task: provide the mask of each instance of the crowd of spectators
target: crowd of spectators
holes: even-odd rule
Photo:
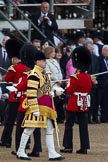
[[[53,53],[55,53],[54,60],[55,61],[56,59],[57,64],[59,64],[62,75],[62,77],[55,80],[69,79],[70,75],[74,74],[76,69],[73,66],[71,56],[73,49],[77,48],[79,46],[83,46],[83,45],[89,49],[92,55],[91,54],[92,60],[92,64],[88,73],[92,75],[96,73],[102,72],[102,65],[99,61],[100,56],[103,54],[102,49],[104,45],[103,40],[103,36],[101,32],[99,31],[97,32],[89,38],[88,37],[84,32],[80,31],[76,31],[76,33],[74,37],[74,39],[68,34],[68,30],[66,29],[61,29],[59,33],[60,39],[58,44],[56,46],[56,42],[52,42],[55,44]],[[96,123],[103,122],[107,122],[108,115],[104,118],[103,116],[102,120],[101,119],[100,114],[103,113],[103,115],[104,116],[104,114],[108,114],[105,107],[104,105],[102,110],[101,106],[102,102],[102,97],[97,95],[101,88],[99,90],[99,87],[103,87],[103,83],[101,83],[101,80],[105,81],[104,79],[103,79],[105,75],[106,79],[105,86],[107,85],[107,74],[103,75],[103,77],[97,76],[96,77],[96,83],[94,83],[93,88],[91,94],[92,97],[90,98],[92,99],[91,104],[93,107],[91,107],[89,115],[89,123]],[[46,48],[48,49],[51,45],[49,41],[50,37],[47,37],[49,39],[45,39],[43,38],[39,39],[39,37],[33,37],[32,42],[35,47],[39,50],[41,50],[44,52],[46,52]],[[51,26],[53,23],[54,21],[56,24],[56,20],[53,18],[52,20],[51,17],[53,15],[49,14],[49,7],[48,7],[46,12],[48,19],[50,23],[45,26],[51,28],[51,32],[50,33],[46,33],[47,36],[54,30]],[[43,15],[42,16],[42,11],[44,11],[44,10],[41,5],[41,11],[40,18],[38,15],[37,22],[38,22]],[[63,118],[59,119],[60,122],[64,121],[64,107],[63,109]],[[63,88],[65,87],[65,83],[63,81],[62,85],[61,82],[59,85]],[[62,101],[62,105],[63,105],[67,104],[65,102],[63,103]],[[57,99],[60,98],[61,101],[61,96],[59,97],[57,97]],[[63,101],[67,101],[67,97],[66,95],[66,100]],[[5,68],[8,69],[9,66]],[[100,84],[98,85],[98,80]],[[4,123],[5,122],[1,120],[1,122],[3,122]],[[104,67],[106,65],[105,63]],[[2,115],[1,118],[3,118]],[[45,5],[47,4],[46,2]],[[56,29],[57,31],[57,26]],[[105,68],[104,71],[106,70]],[[64,95],[63,98],[64,100]],[[101,102],[100,100],[101,97]],[[62,41],[63,39],[63,43]],[[101,70],[100,68],[101,66]]]
[[[59,77],[52,81],[69,79],[70,75],[74,74],[76,70],[73,66],[72,63],[71,55],[73,50],[79,46],[84,46],[88,48],[90,50],[91,54],[92,63],[90,68],[89,70],[89,74],[91,75],[108,70],[104,67],[104,68],[102,67],[107,65],[108,64],[103,65],[105,61],[104,60],[102,64],[103,54],[106,48],[106,53],[107,53],[107,46],[105,46],[104,43],[102,48],[102,43],[101,43],[102,51],[100,51],[98,46],[95,42],[94,44],[94,40],[98,39],[102,39],[98,41],[100,42],[102,42],[103,36],[100,37],[100,32],[95,33],[91,39],[91,37],[89,38],[81,31],[77,31],[76,35],[76,39],[72,41],[72,39],[70,42],[70,37],[67,38],[67,42],[65,45],[63,41],[62,44],[62,46],[58,46],[54,47],[51,46],[48,39],[39,40],[38,38],[32,40],[32,44],[38,49],[36,50],[41,50],[47,54],[51,53],[52,59],[51,58],[47,58],[48,61],[51,65],[51,69],[53,64],[54,68],[56,68],[59,74]],[[106,90],[107,84],[107,74],[103,74],[105,75],[96,76],[96,82],[94,82],[93,87],[91,93],[91,107],[89,113],[89,123],[94,123],[107,122],[108,114],[107,110],[103,104],[103,102],[102,95],[98,95],[100,94],[104,94],[104,92],[107,94],[105,90]],[[62,123],[65,119],[65,107],[64,109],[67,100],[63,97],[68,97],[66,96],[56,96],[55,101],[55,104],[58,106],[56,103],[61,103],[60,107],[62,108],[62,116],[59,111],[60,110],[58,107],[58,122]],[[65,81],[61,81],[63,82],[58,82],[58,85],[62,87],[63,88],[65,88]],[[4,121],[2,121],[6,118],[1,115],[6,113],[4,113],[4,112],[0,114],[1,116],[1,122],[4,123]],[[96,46],[98,50],[98,56],[95,52],[94,47]],[[50,69],[50,65],[46,65],[48,66],[46,67]],[[60,72],[62,75],[61,79],[60,77]],[[58,76],[54,74],[54,77]],[[56,72],[56,70],[53,71]],[[106,47],[105,49],[104,46]],[[104,70],[101,69],[103,68]],[[101,93],[99,92],[102,91]],[[7,97],[6,100],[7,102]],[[54,61],[53,59],[54,57]],[[105,76],[105,80],[104,78]],[[105,119],[104,117],[105,115]]]
[[[108,103],[108,72],[107,74],[108,68],[108,45],[104,45],[104,36],[101,31],[97,31],[91,35],[88,36],[84,31],[79,30],[75,31],[74,36],[70,35],[67,29],[58,30],[58,26],[55,17],[49,11],[49,1],[45,2],[41,1],[30,0],[15,0],[15,3],[19,4],[22,3],[38,3],[42,2],[40,10],[38,13],[32,13],[30,18],[39,28],[42,32],[42,33],[46,35],[46,39],[40,33],[36,33],[35,29],[32,30],[32,38],[31,42],[34,47],[39,51],[44,53],[46,58],[46,66],[45,71],[51,71],[51,83],[52,89],[51,96],[53,96],[54,102],[55,107],[57,111],[57,123],[64,123],[66,120],[66,107],[68,102],[69,96],[65,90],[67,86],[70,76],[76,74],[76,69],[73,65],[72,56],[74,49],[78,49],[78,47],[83,46],[88,49],[91,55],[91,64],[87,73],[91,75],[92,81],[92,89],[90,93],[91,98],[89,111],[87,113],[88,117],[87,122],[90,124],[108,123],[108,111],[107,107]],[[9,57],[8,51],[6,51],[5,45],[7,40],[11,38],[7,35],[5,35],[2,41],[0,48],[0,78],[1,82],[0,87],[0,124],[4,126],[4,130],[1,137],[1,142],[0,146],[11,147],[12,141],[11,137],[14,123],[17,117],[17,110],[19,103],[9,107],[9,99],[10,93],[6,87],[8,83],[4,83],[4,79],[12,64],[14,65],[19,64],[19,57],[17,62],[15,62],[16,58],[11,60]],[[80,124],[79,118],[75,118],[75,122]],[[67,2],[71,3],[72,1],[61,1],[67,4]],[[16,135],[16,139],[19,135],[17,129]],[[57,32],[58,35],[53,35],[53,32]],[[66,152],[65,148],[60,152]],[[81,150],[78,150],[77,153],[82,153]],[[29,155],[29,156],[33,154],[33,150]],[[72,149],[66,153],[72,152]],[[3,141],[4,138],[8,141]],[[17,146],[18,147],[19,142],[18,140]],[[11,122],[12,118],[14,118],[13,121]],[[100,72],[103,75],[99,75]],[[42,150],[40,148],[39,152]],[[15,111],[15,106],[16,105],[16,109]],[[82,152],[85,154],[86,152]],[[35,143],[34,148],[35,150]],[[59,1],[54,1],[57,2]],[[34,136],[35,138],[35,133]],[[14,113],[14,117],[13,116]]]
[[[78,47],[79,46],[85,46],[89,49],[92,54],[92,56],[97,57],[96,59],[101,56],[102,52],[101,52],[104,45],[103,41],[102,43],[103,37],[104,36],[100,33],[102,32],[97,32],[93,35],[92,39],[91,36],[89,39],[85,34],[85,33],[81,31],[77,31],[75,35],[74,39],[69,36],[68,31],[67,29],[62,29],[61,31],[60,29],[59,35],[61,39],[60,39],[58,44],[56,46],[56,42],[52,41],[55,45],[55,50],[54,50],[56,54],[55,57],[57,61],[61,68],[62,76],[64,76],[60,79],[67,79],[69,78],[71,74],[75,73],[75,69],[72,64],[71,54],[73,49]],[[50,33],[50,35],[52,35],[51,33],[55,28],[54,28],[56,26],[56,30],[58,29],[56,21],[53,16],[53,20],[52,17],[52,16],[53,15],[49,14],[49,6],[47,6],[47,11],[42,5],[41,7],[41,11],[38,15],[40,16],[36,17],[36,13],[35,16],[33,13],[32,18],[37,18],[37,23],[39,23],[38,19],[39,20],[42,19],[44,11],[45,11],[46,17],[48,18],[48,22],[43,26],[47,26],[46,27],[45,32],[47,31],[48,28],[48,32],[46,33]],[[92,104],[94,108],[92,108],[91,107],[89,117],[90,115],[89,122],[92,123],[94,122],[90,119],[92,118],[94,121],[95,122],[99,122],[98,117],[99,106],[97,102],[95,103],[96,105],[94,106],[94,101],[97,101],[97,99],[94,99],[94,93],[97,98],[98,88],[98,84],[97,84],[93,86],[93,100],[94,100]],[[39,39],[41,37],[36,37],[38,36],[34,34],[36,32],[33,32],[34,38],[33,36],[32,41],[32,42],[35,47],[39,50],[42,50],[44,53],[46,48],[51,44],[49,42],[50,38],[46,39],[43,38]],[[100,72],[100,70],[98,66],[96,66],[98,64],[93,62],[95,58],[92,57],[93,61],[92,66],[89,72],[92,76],[92,74]],[[59,60],[58,62],[58,58],[59,52],[61,55]],[[5,67],[7,70],[9,66],[8,64],[8,67]],[[49,28],[52,31],[50,32],[49,32]],[[29,3],[29,1],[25,1],[28,3]],[[37,2],[38,4],[38,1],[34,1]],[[54,25],[55,26],[53,27],[52,25]],[[44,4],[47,5],[47,3]],[[99,78],[97,77],[96,77],[97,79]],[[7,38],[9,37],[4,37]],[[2,66],[3,67],[4,69],[4,66]],[[63,43],[62,41],[63,39]],[[9,59],[8,61],[10,61]],[[104,121],[103,119],[102,121]],[[40,1],[39,2],[40,4]],[[6,63],[5,64],[6,66]],[[95,68],[94,66],[95,65]],[[59,81],[59,78],[58,79]],[[64,84],[63,85],[64,87]]]

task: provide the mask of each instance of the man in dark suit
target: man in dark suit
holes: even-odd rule
[[[7,108],[6,110],[8,102],[9,92],[6,88],[7,85],[10,85],[2,82],[0,85],[0,124],[3,125],[4,125],[6,116],[6,114]]]
[[[93,38],[94,44],[96,44],[98,48],[98,52],[100,56],[102,52],[102,48],[104,44],[103,42],[104,38],[104,34],[99,30],[97,31],[93,34]]]
[[[99,111],[98,104],[98,87],[97,80],[97,76],[94,76],[95,82],[94,81],[92,86],[91,93],[91,104],[88,115],[89,115],[89,122],[90,124],[99,123],[100,121],[99,122],[98,111]],[[86,40],[84,44],[84,46],[88,48],[91,54],[91,64],[89,68],[88,73],[92,75],[93,74],[99,73],[99,63],[98,56],[96,56],[93,52],[93,50],[94,46],[92,42]]]
[[[3,37],[3,38],[0,48],[0,67],[1,67],[7,70],[10,65],[11,65],[11,61],[8,56],[5,48],[5,44],[8,39],[10,39],[10,37],[6,35]],[[0,74],[1,78],[0,78],[2,81],[2,76],[6,74],[6,71],[1,69],[0,70]]]
[[[98,92],[99,96],[99,99],[101,111],[101,122],[104,123],[108,123],[108,73],[101,75],[100,74],[98,78],[99,90],[99,94]],[[108,45],[104,45],[102,49],[102,55],[99,56],[99,64],[100,68],[99,72],[103,72],[108,71]]]
[[[41,11],[35,14],[36,13],[32,14],[31,15],[31,19],[33,22],[43,33],[44,34],[48,37],[47,38],[53,42],[53,37],[52,32],[57,30],[58,28],[58,27],[57,23],[53,14],[49,13],[49,3],[47,2],[42,2],[41,5]],[[44,39],[42,35],[34,30],[33,29],[32,35],[32,39],[37,38],[42,40],[43,39]]]

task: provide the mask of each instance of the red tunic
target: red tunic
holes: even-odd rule
[[[22,107],[24,106],[22,104],[24,100],[25,98],[26,100],[27,94],[26,96],[27,85],[27,81],[28,73],[24,72],[22,77],[20,83],[16,86],[17,90],[21,92],[20,101],[20,105],[18,109],[18,111],[22,112],[26,112],[26,109]],[[44,106],[48,108],[51,108],[55,110],[55,106],[54,108],[53,105],[51,97],[48,95],[44,95],[38,99],[38,103],[40,106]]]
[[[68,86],[66,90],[67,92],[70,96],[69,101],[68,99],[68,103],[66,109],[66,110],[70,111],[74,111],[75,112],[79,111],[79,109],[77,105],[77,95],[74,94],[74,92],[78,92],[85,93],[89,94],[91,90],[92,86],[92,83],[90,75],[86,73],[82,72],[71,76],[70,81],[70,83],[69,88]]]
[[[27,73],[24,72],[22,77],[20,83],[16,86],[17,90],[21,92],[20,100],[20,104],[18,108],[18,111],[21,112],[26,112],[26,108],[25,110],[22,106],[22,103],[26,97],[27,83],[27,75],[28,77]]]
[[[23,63],[18,63],[18,64],[10,66],[8,70],[8,72],[6,76],[5,77],[5,81],[8,82],[12,82],[13,84],[17,84],[22,76],[24,71],[26,71],[27,68],[26,65],[22,64]],[[15,92],[11,92],[9,96],[9,101],[12,102],[17,102],[17,98]]]

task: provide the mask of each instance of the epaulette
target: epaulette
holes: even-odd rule
[[[23,72],[23,74],[29,75],[30,73],[30,71],[27,71]]]
[[[73,78],[78,79],[77,74],[72,74],[71,77],[75,77]]]
[[[35,77],[39,78],[39,75],[33,70],[29,73],[31,74],[28,74],[29,78],[31,76],[37,76]]]
[[[16,71],[13,66],[12,64],[8,69],[8,71],[12,71],[16,72]]]

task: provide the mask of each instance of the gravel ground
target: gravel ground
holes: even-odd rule
[[[91,149],[89,150],[87,155],[80,155],[75,153],[78,148],[79,150],[79,137],[78,126],[79,125],[75,124],[74,129],[74,149],[72,154],[62,154],[65,158],[66,159],[62,161],[65,162],[102,162],[108,162],[108,125],[107,123],[105,124],[90,124],[89,127],[90,141]],[[14,162],[23,161],[18,159],[15,157],[17,156],[11,155],[11,151],[14,150],[14,139],[15,125],[14,127],[13,136],[13,140],[12,147],[10,148],[0,147],[0,162]],[[34,162],[38,161],[39,162],[46,162],[48,161],[48,157],[47,150],[45,143],[45,132],[46,131],[42,130],[42,146],[43,150],[39,158],[32,158],[32,161]],[[59,132],[60,144],[62,148],[62,140],[64,129],[64,124],[59,124]],[[54,136],[55,138],[55,143],[56,149],[59,153],[59,149],[57,145],[56,136]],[[0,126],[0,135],[1,135],[3,128],[3,126]],[[32,141],[31,145],[31,149],[29,150],[26,151],[29,152],[30,152],[32,148],[33,143]],[[33,137],[30,139],[33,141]],[[26,162],[26,160],[24,161]]]

